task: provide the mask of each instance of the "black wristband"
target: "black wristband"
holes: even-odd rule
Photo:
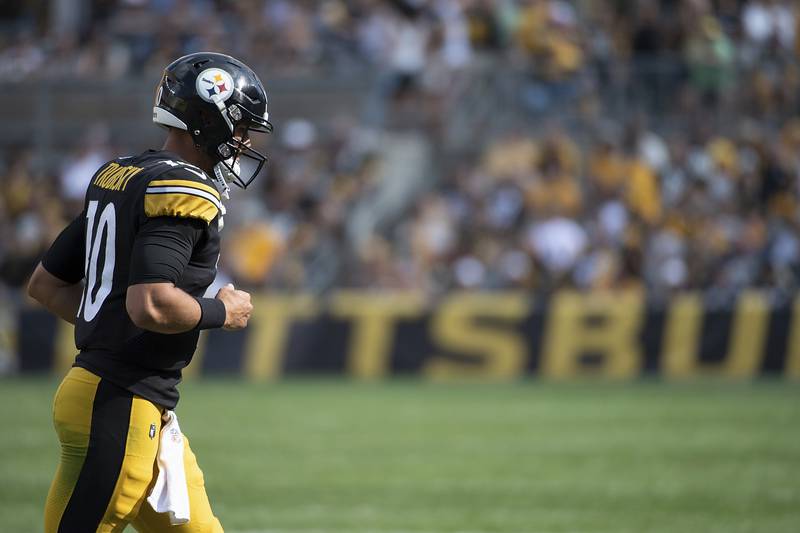
[[[198,323],[194,329],[197,330],[220,328],[225,324],[226,314],[226,308],[224,304],[221,300],[214,298],[195,298],[200,305],[201,313],[201,317]]]

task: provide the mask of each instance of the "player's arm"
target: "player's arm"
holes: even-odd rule
[[[84,252],[85,244],[84,235],[85,218],[82,213],[66,227],[57,238],[33,273],[28,285],[28,294],[40,303],[49,311],[74,325],[81,300],[83,289],[82,280],[84,276]]]
[[[28,294],[36,300],[49,311],[71,324],[75,323],[83,291],[83,283],[69,283],[51,274],[39,262],[30,280],[28,287]]]
[[[252,309],[248,292],[234,289],[231,283],[220,289],[214,299],[193,297],[173,284],[161,282],[131,285],[128,289],[126,301],[126,308],[134,324],[139,328],[162,333],[178,333],[196,329],[208,329],[219,327],[229,330],[243,329],[247,325]],[[222,304],[216,312],[212,300],[216,300]],[[219,322],[213,319],[214,315],[221,317]]]
[[[129,284],[126,297],[126,308],[131,319],[137,327],[151,331],[168,334],[185,332],[194,329],[207,329],[223,327],[227,329],[240,329],[246,326],[252,307],[249,294],[229,286],[222,288],[214,298],[195,298],[176,286],[191,258],[193,249],[205,233],[206,221],[191,218],[159,217],[150,219],[140,228],[132,251]]]

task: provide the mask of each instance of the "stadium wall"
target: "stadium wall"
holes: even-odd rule
[[[588,376],[622,380],[648,376],[681,379],[712,375],[740,380],[770,374],[800,380],[800,296],[793,301],[772,302],[766,293],[751,290],[721,304],[699,293],[682,293],[662,303],[637,290],[614,292],[560,292],[542,300],[522,292],[454,292],[432,303],[419,294],[339,291],[322,298],[303,294],[272,293],[255,296],[255,309],[249,329],[239,332],[212,331],[203,336],[187,375],[239,375],[255,380],[273,380],[285,375],[340,374],[368,380],[394,375],[418,375],[433,379],[465,379],[508,380],[528,375],[557,380]],[[17,367],[21,373],[63,373],[71,364],[75,354],[71,327],[38,308],[22,309],[17,320]]]

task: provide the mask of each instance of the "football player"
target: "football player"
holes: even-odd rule
[[[247,188],[267,159],[249,145],[251,132],[270,133],[265,88],[252,70],[234,57],[213,53],[196,53],[181,58],[167,66],[156,89],[153,121],[169,130],[163,148],[109,161],[96,171],[86,192],[84,210],[58,237],[32,275],[28,293],[53,313],[74,325],[78,356],[54,397],[54,425],[61,444],[61,459],[46,501],[45,532],[52,533],[120,532],[129,524],[141,532],[222,532],[221,525],[210,509],[202,474],[186,439],[184,443],[184,464],[190,504],[189,523],[172,527],[167,513],[156,513],[145,500],[158,474],[156,459],[163,413],[176,407],[181,370],[190,362],[201,330],[215,328],[234,330],[246,327],[252,308],[249,294],[229,286],[221,288],[214,299],[202,296],[215,277],[229,182]]]

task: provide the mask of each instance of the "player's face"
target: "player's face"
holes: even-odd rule
[[[252,144],[249,133],[249,129],[244,125],[239,125],[234,132],[233,138],[237,143],[241,143],[244,147],[250,148]],[[236,158],[237,162],[240,158],[240,153],[237,153]]]
[[[233,166],[238,167],[239,181],[234,183],[244,188],[249,185],[260,171],[267,158],[252,148],[252,144],[250,136],[251,125],[245,123],[237,126],[233,135],[233,143],[236,147]]]

